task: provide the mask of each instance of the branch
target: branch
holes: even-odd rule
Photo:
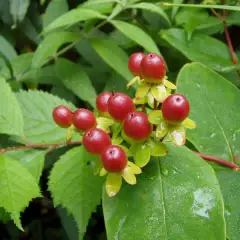
[[[0,153],[4,153],[10,151],[22,150],[26,149],[37,148],[48,148],[50,147],[55,148],[63,146],[72,145],[81,145],[81,142],[79,141],[69,141],[71,142],[67,142],[51,143],[35,144],[31,144],[20,146],[11,147],[5,148],[0,148]]]
[[[239,166],[234,163],[230,162],[227,161],[213,156],[204,154],[199,152],[193,152],[195,153],[203,159],[207,161],[209,161],[214,162],[226,167],[230,168],[234,170],[239,170]]]

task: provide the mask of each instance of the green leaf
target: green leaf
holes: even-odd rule
[[[168,16],[160,6],[157,6],[154,4],[146,2],[140,2],[142,3],[138,3],[133,5],[127,6],[127,8],[141,9],[149,11],[157,14],[163,18],[168,24],[170,27],[171,25],[171,23],[168,17]]]
[[[20,104],[23,113],[25,125],[24,123],[24,133],[26,137],[30,142],[35,143],[49,143],[61,141],[65,141],[66,137],[66,129],[61,128],[55,124],[52,118],[52,112],[55,107],[62,105],[69,107],[73,112],[76,108],[71,104],[61,99],[46,92],[29,90],[28,92],[24,91],[20,91],[20,92],[16,94]]]
[[[150,146],[151,152],[151,156],[159,157],[161,156],[165,156],[167,154],[168,150],[168,147],[167,149],[166,145],[159,141],[152,139],[150,139]]]
[[[16,225],[19,229],[23,230],[20,219],[20,214],[28,205],[30,201],[34,198],[41,196],[39,188],[35,180],[31,174],[17,161],[6,156],[0,155],[0,184],[1,188],[0,201],[0,207],[3,207],[10,215]]]
[[[18,102],[15,95],[12,91],[8,83],[6,83],[5,79],[1,77],[0,78],[0,87],[1,85],[0,92],[0,102],[2,103],[0,107],[0,133],[6,133],[4,134],[23,136],[23,116]]]
[[[134,41],[139,45],[145,48],[148,52],[152,52],[160,54],[160,53],[157,46],[151,37],[140,28],[127,22],[114,20],[110,22],[120,31],[129,38]]]
[[[62,15],[55,20],[51,23],[44,29],[44,33],[54,30],[58,28],[67,27],[69,27],[81,21],[83,21],[93,19],[105,19],[106,17],[96,11],[90,9],[80,8],[76,8]]]
[[[17,56],[17,53],[13,46],[2,36],[0,36],[0,52],[10,61]]]
[[[79,7],[84,8],[86,8],[94,10],[103,14],[110,13],[111,13],[113,8],[113,4],[117,2],[114,0],[88,0],[79,6]]]
[[[46,153],[45,151],[41,151],[32,149],[29,149],[20,151],[19,150],[15,151],[10,151],[5,153],[5,155],[17,160],[27,169],[36,180],[36,182],[39,182],[44,166],[45,155]]]
[[[96,96],[96,92],[87,74],[82,70],[80,66],[68,60],[62,58],[57,60],[55,66],[56,73],[59,78],[61,81],[65,86],[67,88],[77,95],[81,100],[89,102],[94,108],[95,104]]]
[[[150,146],[149,148],[148,144],[144,143],[138,143],[137,145],[136,143],[134,155],[134,160],[137,166],[142,167],[146,166],[150,160],[151,155]]]
[[[170,29],[168,30],[162,30],[160,33],[161,37],[192,61],[200,62],[213,69],[219,71],[224,71],[224,68],[228,67],[232,65],[231,57],[230,56],[228,47],[222,42],[216,39],[209,36],[203,34],[195,33],[192,36],[191,41],[188,41],[185,31],[181,29]]]
[[[162,114],[161,110],[154,110],[150,112],[148,116],[148,119],[150,123],[155,124],[161,124],[163,120]]]
[[[55,0],[51,1],[47,7],[47,8],[43,17],[43,26],[45,27],[55,20],[56,19],[68,11],[68,5],[67,0]]]
[[[22,21],[24,18],[30,3],[30,0],[10,0],[10,12],[13,18],[15,24]]]
[[[77,147],[70,150],[65,154],[61,156],[60,160],[55,164],[50,175],[49,182],[49,190],[51,191],[53,198],[55,207],[61,205],[68,210],[68,212],[72,214],[78,226],[79,234],[82,239],[92,212],[95,211],[96,207],[100,203],[102,187],[102,181],[104,178],[94,175],[94,170],[93,165],[95,161],[100,160],[95,156],[91,155],[86,152],[83,147]]]
[[[160,5],[167,6],[177,6],[182,7],[199,8],[204,8],[215,9],[219,9],[224,10],[222,9],[236,11],[240,11],[240,7],[238,6],[221,5],[202,4],[185,4],[169,3],[160,3]]]
[[[128,64],[128,57],[126,53],[117,45],[113,42],[108,40],[96,39],[92,40],[91,41],[92,46],[95,50],[102,58],[105,62],[109,65],[118,73],[124,78],[128,80],[132,79],[132,74],[129,72],[127,64]]]
[[[240,109],[239,103],[240,99],[240,94],[239,90],[220,75],[200,64],[194,63],[185,66],[181,71],[177,79],[178,92],[185,94],[191,105],[191,118],[197,120],[197,128],[187,132],[188,138],[200,152],[212,155],[233,162],[235,156],[239,156],[240,152],[240,133],[239,129]],[[236,240],[240,238],[240,229],[235,226],[240,224],[240,221],[238,217],[240,213],[239,204],[240,191],[239,186],[239,173],[232,172],[230,173],[228,169],[221,168],[223,169],[216,169],[217,174],[223,194],[225,206],[225,213],[227,228],[227,235],[229,240]],[[201,74],[201,78],[199,78],[199,74]],[[188,84],[190,80],[192,84]]]
[[[226,240],[225,227],[225,223],[223,213],[223,203],[221,194],[217,179],[211,167],[205,162],[185,147],[176,147],[169,144],[169,155],[159,158],[154,158],[144,169],[143,173],[139,175],[135,186],[124,185],[119,193],[112,198],[107,197],[103,192],[103,206],[106,228],[108,239],[122,239],[126,240],[139,239],[149,240],[156,239],[169,239],[200,240],[204,239],[213,240]],[[162,170],[169,171],[167,175],[162,174]],[[201,231],[196,231],[196,229],[201,229]]]
[[[46,37],[41,43],[36,50],[33,57],[32,62],[32,67],[34,68],[38,68],[42,66],[46,61],[49,57],[53,57],[56,53],[59,47],[63,45],[63,44],[76,42],[81,39],[80,38],[80,34],[79,33],[67,32],[56,32],[51,34],[46,36]]]

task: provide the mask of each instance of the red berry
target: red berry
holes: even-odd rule
[[[111,145],[111,140],[108,134],[102,130],[97,128],[93,128],[85,132],[82,142],[84,146],[87,151],[93,154],[101,154],[106,147],[110,145]]]
[[[127,165],[127,156],[123,149],[120,147],[115,145],[111,145],[104,149],[104,150],[102,153],[101,158],[104,168],[109,172],[120,172],[124,170]]]
[[[180,94],[172,94],[166,98],[162,104],[162,110],[163,118],[167,121],[174,123],[177,123],[182,121],[188,116],[190,109],[189,103],[185,96]]]
[[[142,59],[140,69],[141,67],[141,72],[142,76],[146,82],[155,83],[162,81],[166,74],[166,66],[164,61],[161,56],[158,55],[153,53],[150,53],[147,55]]]
[[[148,120],[148,116],[145,113],[141,112],[129,112],[124,119],[123,124],[123,128],[126,135],[132,139],[140,141],[145,140],[150,136],[152,131],[152,127]]]
[[[108,112],[108,101],[109,99],[112,95],[112,93],[108,92],[104,92],[100,94],[99,94],[96,100],[96,106],[99,112],[104,113]]]
[[[90,110],[81,108],[79,109],[78,109],[73,113],[73,117],[72,122],[73,120],[73,125],[78,129],[80,129],[84,131],[88,130],[96,126],[96,118],[94,114]]]
[[[72,115],[73,115],[70,109],[62,105],[55,108],[52,113],[53,118],[56,124],[63,128],[68,128],[72,123]]]
[[[109,98],[108,105],[108,111],[109,113],[114,119],[122,121],[126,115],[130,112],[135,110],[135,106],[132,99],[128,96],[126,94],[120,93],[116,93],[111,97]]]
[[[134,75],[141,76],[140,65],[142,60],[145,55],[143,53],[139,52],[138,53],[134,53],[130,56],[128,64],[128,67],[129,69]]]

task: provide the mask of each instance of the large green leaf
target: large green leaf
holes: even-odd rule
[[[13,46],[2,36],[0,34],[0,53],[2,53],[9,61],[16,57],[17,55],[17,53]]]
[[[30,3],[30,0],[10,0],[10,12],[13,18],[15,25],[17,22],[21,22],[24,18]]]
[[[28,150],[24,150],[20,151],[21,150],[14,151],[10,151],[5,154],[10,157],[19,161],[24,167],[28,169],[28,170],[36,180],[38,183],[40,178],[41,177],[44,165],[45,156],[46,152],[44,151],[37,150],[33,149],[26,149]]]
[[[1,101],[0,108],[0,133],[6,133],[4,134],[23,136],[23,118],[21,110],[18,102],[15,95],[12,91],[8,83],[6,83],[5,79],[1,77],[0,78],[0,103]]]
[[[209,165],[185,147],[178,147],[168,144],[169,152],[166,157],[158,158],[153,158],[140,176],[138,177],[136,186],[124,185],[120,192],[115,197],[111,198],[107,197],[104,191],[103,202],[103,207],[107,233],[109,239],[127,240],[138,239],[152,240],[153,239],[166,240],[170,239],[199,240],[205,239],[212,240],[226,240],[225,223],[223,213],[223,202],[219,186],[213,170]]]
[[[156,53],[160,54],[159,50],[157,46],[151,37],[140,28],[127,22],[114,20],[115,21],[111,21],[114,26],[120,31],[124,34],[130,39],[134,41],[138,44],[145,48],[147,51]]]
[[[82,70],[80,66],[68,60],[64,59],[58,59],[56,62],[55,68],[57,76],[59,77],[64,85],[74,93],[81,99],[88,102],[94,107],[95,105],[96,96],[96,92],[87,74]]]
[[[234,156],[238,156],[240,153],[240,130],[239,126],[240,112],[240,107],[238,103],[240,102],[240,94],[239,90],[225,79],[213,71],[200,64],[195,63],[184,66],[178,77],[177,84],[178,92],[186,95],[190,102],[191,108],[191,112],[190,117],[195,120],[197,124],[197,128],[186,133],[190,140],[201,152],[226,159],[226,161],[234,161]],[[220,182],[223,192],[223,196],[225,201],[226,211],[225,217],[226,217],[228,239],[233,240],[240,239],[240,230],[238,226],[240,225],[240,220],[238,216],[240,215],[239,203],[240,193],[239,183],[240,173],[234,173],[230,174],[229,170],[224,168],[220,170],[216,169],[216,172]],[[225,178],[229,178],[228,182]]]
[[[43,26],[45,27],[59,17],[68,11],[68,4],[67,0],[52,0],[47,7],[46,11],[43,18]]]
[[[76,147],[65,154],[61,157],[59,161],[55,164],[49,178],[49,188],[52,194],[55,206],[61,205],[68,210],[68,212],[72,214],[74,218],[77,223],[79,231],[80,239],[82,239],[92,212],[95,211],[97,205],[100,204],[102,188],[102,184],[103,178],[98,176],[94,175],[94,165],[99,159],[94,156],[89,154],[85,151],[84,147]]]
[[[165,40],[171,45],[186,56],[186,57],[192,61],[195,61],[203,63],[207,66],[215,70],[220,71],[224,71],[224,69],[232,65],[231,57],[230,56],[228,47],[222,42],[216,39],[206,35],[197,33],[193,34],[190,41],[187,40],[187,35],[185,31],[181,29],[171,29],[167,30],[162,30],[160,33],[161,37]]]
[[[20,214],[33,198],[41,197],[40,190],[33,176],[17,161],[6,156],[0,155],[0,184],[1,188],[0,199],[0,207],[3,207],[10,215],[14,222],[18,228],[22,229],[20,218]]]
[[[96,51],[103,59],[106,63],[110,65],[113,69],[127,80],[130,80],[132,77],[131,73],[129,72],[127,64],[128,64],[128,57],[126,53],[117,45],[112,41],[99,39],[90,40],[93,47]]]
[[[67,27],[71,26],[81,21],[93,19],[105,19],[105,16],[101,14],[96,11],[90,9],[80,8],[76,8],[78,9],[74,9],[62,15],[55,20],[44,29],[44,33],[45,32],[51,31],[58,28]]]
[[[131,5],[128,5],[127,8],[141,9],[149,11],[157,14],[163,18],[168,24],[170,27],[171,25],[171,23],[168,17],[168,16],[161,7],[151,3],[146,2],[143,2],[135,4]]]
[[[38,47],[36,51],[32,60],[32,67],[35,68],[41,67],[49,57],[51,57],[57,52],[58,48],[64,44],[68,43],[75,42],[80,39],[80,35],[79,33],[67,32],[56,32],[51,34],[46,36],[46,37],[41,43]]]
[[[65,141],[66,133],[66,129],[61,128],[55,124],[52,118],[52,113],[53,109],[59,105],[64,105],[68,107],[72,110],[75,110],[75,107],[71,104],[61,99],[46,92],[38,91],[31,91],[25,92],[27,91],[20,91],[17,95],[23,113],[25,125],[24,123],[24,133],[26,137],[30,142],[35,143],[48,143],[60,141]]]

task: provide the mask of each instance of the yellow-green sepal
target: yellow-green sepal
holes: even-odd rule
[[[109,173],[107,177],[105,185],[107,194],[109,197],[113,197],[114,196],[120,191],[122,183],[122,178],[121,173]]]
[[[190,118],[186,118],[182,123],[182,124],[185,128],[192,129],[196,128],[196,125],[195,121],[191,120]]]
[[[142,167],[146,166],[150,160],[151,155],[151,151],[149,146],[148,143],[139,143],[135,145],[134,159],[134,163],[135,162],[137,166]]]
[[[179,146],[183,146],[185,144],[186,140],[186,135],[185,128],[181,125],[171,125],[169,128],[169,135],[171,140],[175,145]]]

